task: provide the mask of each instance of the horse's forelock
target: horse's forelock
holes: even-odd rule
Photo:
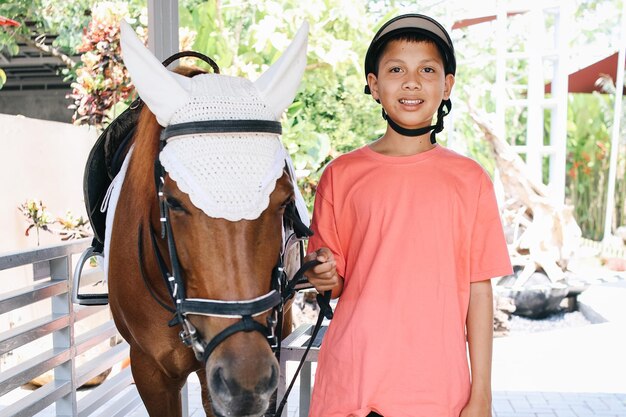
[[[184,66],[182,65],[177,67],[172,71],[190,78],[195,76],[198,75],[207,73],[208,72],[199,67],[193,66]]]

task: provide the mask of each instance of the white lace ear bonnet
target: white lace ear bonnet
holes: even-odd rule
[[[254,82],[242,78],[216,74],[201,74],[190,78],[168,71],[140,41],[128,23],[121,21],[121,43],[124,61],[139,95],[163,127],[175,124],[216,120],[256,120],[279,121],[283,112],[293,101],[305,68],[308,31],[308,23],[304,23],[283,55],[263,74]],[[269,133],[221,133],[193,134],[171,137],[159,155],[160,162],[181,190],[188,194],[193,204],[209,216],[233,221],[257,219],[268,206],[270,196],[287,163],[291,172],[296,196],[296,206],[304,223],[309,224],[306,206],[297,186],[292,162],[280,139],[280,135]]]

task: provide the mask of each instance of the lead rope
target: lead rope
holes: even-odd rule
[[[328,313],[332,319],[332,309],[329,304],[331,296],[331,291],[326,291],[323,295],[318,293],[317,298],[320,308],[320,312],[311,336],[301,360],[289,386],[286,390],[280,404],[279,405],[275,414],[275,417],[280,417],[284,408],[287,403],[288,397],[302,368],[303,367],[309,352],[320,330],[324,317],[328,318],[327,315]],[[320,300],[324,300],[321,303]]]
[[[286,390],[280,403],[275,412],[274,417],[280,417],[286,404],[290,393],[312,347],[321,327],[324,318],[331,320],[333,317],[332,307],[330,306],[331,290],[323,292],[324,294],[317,294],[316,299],[320,309],[316,323],[313,330],[309,341],[290,384]],[[301,279],[305,271],[322,263],[314,259],[303,264],[300,268],[294,275],[283,292],[283,304],[295,295],[295,286]],[[278,356],[280,353],[280,339],[279,341]]]

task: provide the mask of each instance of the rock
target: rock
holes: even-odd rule
[[[566,296],[570,293],[568,284],[561,282],[552,282],[547,275],[541,272],[534,272],[521,287],[516,285],[517,274],[501,278],[496,287],[496,292],[501,296],[511,298],[515,306],[515,310],[513,314],[525,317],[538,319],[547,317],[561,310],[561,303]]]
[[[561,309],[560,305],[562,301],[567,295],[569,291],[566,285],[557,283],[549,285],[539,285],[514,291],[513,294],[516,310],[513,314],[536,319],[545,318],[552,314],[559,312]]]

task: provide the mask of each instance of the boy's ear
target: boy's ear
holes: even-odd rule
[[[455,79],[454,75],[450,74],[447,74],[445,78],[444,85],[444,93],[443,97],[445,101],[446,100],[450,98],[451,92],[453,87],[455,83]]]
[[[369,73],[367,76],[367,82],[373,99],[374,98],[377,102],[381,102],[379,100],[379,95],[377,77],[374,73]]]

